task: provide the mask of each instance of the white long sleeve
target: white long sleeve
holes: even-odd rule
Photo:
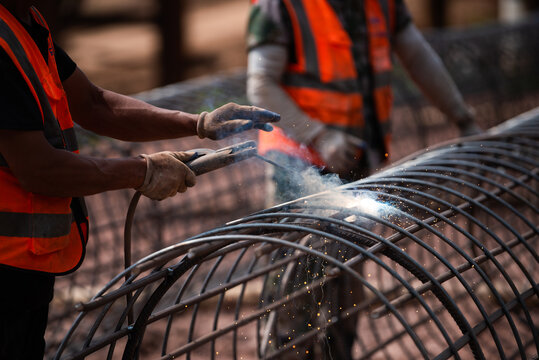
[[[324,130],[325,126],[320,122],[310,117],[302,111],[283,89],[279,84],[279,82],[285,70],[287,62],[287,51],[284,46],[276,45],[263,45],[250,50],[248,57],[247,82],[247,97],[252,104],[281,114],[281,120],[277,125],[284,130],[286,134],[296,141],[303,144],[310,144],[314,138]]]

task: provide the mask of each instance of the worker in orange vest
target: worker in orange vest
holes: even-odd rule
[[[295,167],[312,165],[337,174],[344,180],[356,180],[380,166],[390,155],[391,130],[390,117],[393,97],[391,88],[392,52],[396,53],[406,69],[425,94],[458,128],[463,136],[476,134],[481,131],[458,90],[438,56],[428,44],[413,23],[403,0],[251,0],[254,4],[251,11],[248,33],[248,67],[247,96],[253,104],[277,111],[283,116],[275,132],[259,135],[259,151],[275,160],[292,162]],[[277,201],[288,201],[292,196],[306,194],[289,191],[288,174],[282,175],[276,173]]]
[[[463,136],[476,134],[481,131],[439,58],[414,25],[403,0],[252,0],[253,4],[249,20],[247,41],[248,49],[247,96],[252,103],[279,112],[283,118],[272,133],[259,134],[259,151],[276,162],[300,170],[314,166],[324,172],[337,173],[342,180],[353,181],[363,177],[386,161],[390,154],[390,117],[393,98],[391,86],[392,52],[396,53],[417,84],[437,107],[441,109],[458,128]],[[328,327],[325,355],[314,355],[310,342],[303,342],[303,348],[295,347],[292,357],[302,354],[302,358],[323,358],[350,359],[357,323],[353,321],[341,321]],[[309,194],[310,188],[290,173],[269,167],[270,202],[277,203],[291,200]],[[289,310],[296,316],[280,320],[282,327],[272,334],[278,338],[271,346],[286,347],[288,342],[302,338],[301,321],[312,324],[320,319],[305,313],[319,314],[314,303],[301,305],[303,310]],[[354,291],[354,297],[346,296],[347,291],[325,289],[326,301],[335,317],[348,304],[361,300],[361,289],[353,287],[345,277],[341,277],[343,287]],[[312,271],[311,265],[302,265],[305,273]],[[270,296],[276,292],[268,289]]]
[[[269,122],[279,121],[279,115],[263,109],[230,103],[208,113],[194,114],[157,108],[141,101],[106,90],[92,84],[65,52],[52,41],[47,24],[39,12],[29,5],[38,1],[0,0],[0,107],[2,111],[0,118],[0,280],[2,287],[0,294],[0,359],[21,360],[43,359],[44,339],[49,303],[53,296],[54,276],[74,272],[82,262],[88,237],[88,222],[83,196],[111,190],[134,188],[151,199],[162,200],[195,185],[195,175],[184,163],[192,154],[185,152],[163,152],[126,158],[108,159],[79,155],[73,122],[95,133],[127,141],[149,141],[194,135],[215,140],[252,128],[272,131]]]

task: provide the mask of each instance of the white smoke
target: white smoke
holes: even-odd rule
[[[317,213],[327,216],[338,211],[342,213],[346,209],[350,210],[351,215],[343,220],[353,223],[360,221],[362,222],[367,221],[354,213],[364,213],[372,216],[386,219],[397,214],[400,210],[391,204],[387,202],[379,200],[376,195],[367,190],[350,190],[336,174],[328,174],[322,175],[315,167],[311,167],[294,175],[291,175],[301,188],[301,195],[310,194],[299,199],[307,204],[315,205],[321,207]],[[325,207],[334,210],[327,210],[323,208]]]

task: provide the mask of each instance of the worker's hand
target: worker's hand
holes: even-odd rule
[[[461,137],[471,136],[476,135],[483,133],[483,129],[480,128],[475,122],[471,122],[471,123],[460,124],[458,125],[460,136]]]
[[[365,142],[359,138],[341,131],[327,128],[313,141],[313,146],[327,166],[330,171],[339,175],[344,178],[348,178],[351,172],[358,167],[359,161],[365,150],[366,146]]]
[[[244,106],[233,103],[228,103],[209,113],[205,112],[200,114],[197,123],[197,133],[200,138],[209,138],[213,140],[218,140],[233,134],[254,128],[266,131],[270,131],[274,128],[268,123],[280,121],[280,115],[276,113],[260,108],[252,106]]]
[[[188,160],[193,156],[193,152],[177,152],[166,151],[148,155],[144,154],[139,155],[146,159],[147,170],[144,182],[142,186],[136,189],[149,198],[156,200],[162,200],[168,197],[172,197],[178,192],[182,193],[186,191],[188,187],[194,186],[196,182],[196,177],[194,173],[184,162]]]
[[[465,113],[460,116],[455,122],[459,130],[459,136],[462,137],[477,135],[483,133],[483,129],[478,125],[476,121],[474,112],[470,109],[466,107]]]

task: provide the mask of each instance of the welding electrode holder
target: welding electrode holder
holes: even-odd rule
[[[190,150],[190,152],[194,152],[194,155],[185,163],[197,176],[217,169],[249,158],[257,155],[257,146],[256,142],[251,140],[236,144],[216,150],[206,149],[198,149]]]
[[[197,176],[220,168],[249,158],[257,155],[257,143],[251,140],[240,143],[231,145],[217,150],[205,149],[199,149],[189,150],[195,154],[185,163]],[[141,196],[141,192],[137,191],[132,198],[127,212],[124,230],[124,265],[126,270],[132,264],[131,253],[131,231],[136,207]],[[132,324],[133,316],[133,312],[131,308],[128,312],[128,321]],[[126,296],[129,305],[132,294],[128,293]],[[126,273],[126,281],[131,274]]]
[[[197,176],[252,157],[257,156],[257,143],[251,140],[240,143],[231,145],[217,150],[205,149],[199,149],[189,150],[195,154],[185,163]],[[131,265],[131,229],[135,210],[141,195],[137,190],[131,201],[128,209],[124,231],[124,245],[125,262],[126,268]]]

